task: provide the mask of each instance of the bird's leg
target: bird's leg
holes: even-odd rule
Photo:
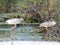
[[[49,32],[48,26],[47,28],[46,26],[46,31]]]
[[[17,26],[15,23],[14,26],[13,25],[12,30],[14,30]]]

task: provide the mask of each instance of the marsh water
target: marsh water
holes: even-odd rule
[[[7,41],[11,40],[15,40],[19,41],[17,40],[26,41],[41,41],[42,40],[42,36],[39,32],[38,34],[39,29],[35,29],[31,26],[20,26],[15,29],[16,30],[11,30],[11,27],[13,26],[9,26],[4,25],[0,26],[0,41]],[[36,31],[37,31],[37,32],[36,33]]]

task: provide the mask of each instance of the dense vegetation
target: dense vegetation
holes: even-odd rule
[[[59,6],[60,2],[59,0],[58,1],[56,0],[0,0],[0,14],[4,13],[18,13],[18,15],[20,15],[24,14],[23,18],[27,21],[26,22],[41,22],[38,20],[45,20],[43,21],[48,20],[51,18],[53,18],[57,20],[60,19],[60,15],[59,17],[60,11],[60,7],[59,9],[60,5]],[[14,14],[12,14],[12,15],[13,15]],[[45,19],[45,17],[46,17],[46,18]],[[29,20],[30,21],[28,21],[28,20]]]

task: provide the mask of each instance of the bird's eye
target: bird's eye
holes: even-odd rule
[[[23,20],[22,22],[24,22]]]

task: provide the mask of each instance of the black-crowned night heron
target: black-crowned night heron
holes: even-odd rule
[[[47,32],[49,31],[48,27],[51,27],[55,25],[57,23],[53,20],[49,20],[49,21],[44,22],[40,24],[40,27],[45,27]]]
[[[13,25],[12,30],[16,28],[17,26],[17,24],[19,24],[25,21],[24,20],[23,18],[12,18],[14,19],[9,19],[5,21],[9,24],[13,24],[14,26]]]

